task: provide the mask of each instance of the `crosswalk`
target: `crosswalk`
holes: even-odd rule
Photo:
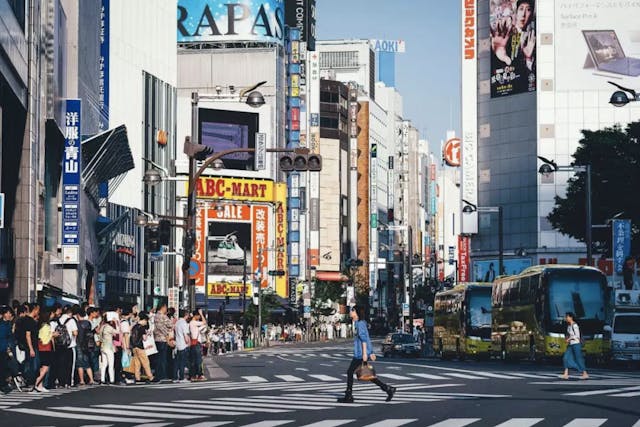
[[[423,403],[457,400],[492,399],[510,398],[508,395],[469,393],[442,392],[438,386],[415,385],[403,388],[390,403],[385,401],[387,395],[371,384],[359,384],[353,389],[357,402],[350,404],[337,402],[337,397],[341,396],[341,390],[333,389],[316,392],[298,392],[275,395],[269,393],[250,395],[240,399],[232,397],[218,397],[206,399],[182,399],[165,402],[147,401],[124,404],[99,404],[87,406],[74,406],[57,403],[40,409],[21,407],[6,408],[5,411],[36,417],[73,420],[80,422],[118,423],[129,424],[176,423],[195,422],[214,418],[227,417],[252,416],[256,417],[291,416],[298,411],[323,411],[344,408],[361,408],[376,405],[399,405],[411,403]],[[334,420],[337,426],[349,423],[354,420]],[[260,427],[278,425],[264,420]],[[400,425],[384,420],[380,426]],[[284,423],[296,423],[296,421],[280,420]],[[314,427],[330,425],[317,423]],[[226,424],[233,423],[227,420]]]
[[[240,421],[229,419],[224,420],[224,416],[236,414],[232,411],[221,411],[196,408],[192,405],[187,404],[187,409],[174,408],[170,405],[162,408],[162,412],[167,412],[167,408],[171,409],[169,416],[158,413],[158,406],[163,404],[156,403],[155,405],[133,407],[134,411],[117,411],[118,415],[104,415],[115,412],[117,405],[103,405],[103,409],[63,407],[57,407],[53,410],[31,410],[30,415],[35,416],[71,420],[81,423],[85,422],[116,423],[141,426],[165,427],[175,425],[187,427],[214,427],[225,426],[246,427],[277,427],[281,426],[300,427],[404,427],[472,427],[476,426],[499,427],[533,427],[539,425],[545,425],[563,427],[600,427],[608,423],[608,418],[570,418],[565,420],[538,418],[510,418],[498,421],[479,418],[447,418],[426,424],[417,418],[388,418],[364,421],[352,418],[340,419],[331,418],[309,423],[296,419],[289,413],[281,414],[283,418],[259,421]],[[640,427],[640,420],[623,424],[615,421],[615,427]],[[214,415],[218,421],[202,421]],[[323,406],[315,406],[316,410],[322,410]],[[105,427],[105,423],[92,427]]]
[[[624,387],[613,387],[615,388],[608,387],[601,389],[592,390],[576,392],[567,393],[563,394],[567,396],[584,397],[600,397],[604,396],[622,398],[629,398],[640,397],[640,386],[634,385],[636,386]]]
[[[0,395],[0,410],[8,409],[17,406],[40,400],[51,397],[54,397],[73,392],[78,391],[78,389],[55,389],[44,393],[32,392],[13,392],[7,395]]]

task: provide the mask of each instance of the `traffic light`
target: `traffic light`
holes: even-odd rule
[[[190,138],[187,138],[184,144],[184,148],[183,150],[185,154],[189,157],[199,161],[204,161],[213,154],[213,150],[205,145],[199,144],[195,144],[190,142]]]
[[[282,154],[279,159],[280,170],[283,172],[302,171],[311,171],[316,172],[322,170],[322,157],[318,154],[309,154],[301,150],[298,152]]]
[[[159,231],[159,239],[160,245],[170,245],[171,235],[171,222],[168,220],[161,220],[158,227]]]
[[[147,225],[144,232],[145,244],[145,251],[147,252],[156,253],[161,251],[161,245],[159,237],[159,229],[158,225]]]

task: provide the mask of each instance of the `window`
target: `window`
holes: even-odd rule
[[[357,68],[359,65],[359,60],[358,51],[344,51],[340,52],[322,52],[320,55],[320,69],[341,68]]]
[[[25,28],[26,4],[26,0],[8,0],[9,7],[11,8],[20,26],[24,30]]]

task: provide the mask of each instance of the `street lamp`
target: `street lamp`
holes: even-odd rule
[[[630,102],[640,101],[640,95],[635,90],[624,87],[614,82],[609,81],[607,82],[621,90],[614,91],[611,97],[609,103],[617,107],[622,107],[626,105]]]
[[[555,161],[547,159],[541,156],[537,156],[543,163],[539,169],[539,174],[546,175],[560,171],[575,172],[573,173],[580,172],[586,173],[585,195],[586,199],[586,219],[585,238],[587,257],[587,265],[593,265],[592,240],[592,213],[591,176],[591,165],[577,165],[559,166]],[[614,83],[611,84],[618,86]]]
[[[504,265],[504,234],[503,227],[504,225],[503,210],[502,206],[492,207],[480,207],[462,198],[462,202],[466,205],[462,208],[462,212],[468,214],[475,212],[484,213],[498,213],[498,239],[499,265],[498,267],[499,275],[503,275]]]

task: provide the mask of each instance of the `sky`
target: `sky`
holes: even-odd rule
[[[317,0],[317,38],[321,40],[344,39],[401,39],[406,41],[406,53],[396,55],[396,87],[403,97],[405,118],[411,120],[423,137],[433,144],[445,138],[447,130],[454,129],[459,136],[460,122],[460,1],[452,0]]]

